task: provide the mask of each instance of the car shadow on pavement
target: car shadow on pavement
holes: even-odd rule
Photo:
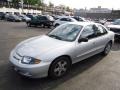
[[[97,54],[99,55],[96,55],[92,57],[82,61],[73,65],[72,66],[72,67],[69,73],[63,77],[59,78],[55,80],[51,79],[47,77],[47,78],[36,79],[32,79],[21,76],[16,73],[10,66],[10,64],[8,68],[9,68],[9,69],[7,73],[8,73],[10,74],[6,76],[6,81],[2,87],[1,89],[4,90],[9,90],[7,89],[14,90],[52,90],[58,86],[59,85],[75,77],[80,74],[81,74],[85,71],[89,69],[104,58],[101,54]]]

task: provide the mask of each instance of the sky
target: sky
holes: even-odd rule
[[[60,4],[68,6],[72,8],[77,8],[78,9],[87,7],[86,8],[88,9],[93,7],[97,7],[100,6],[104,8],[106,8],[113,9],[111,8],[116,9],[120,9],[120,0],[44,0],[44,2],[48,4],[50,2],[51,2],[55,5],[60,5]]]

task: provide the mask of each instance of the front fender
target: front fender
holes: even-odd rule
[[[74,51],[74,47],[71,45],[63,48],[60,48],[53,50],[47,52],[47,53],[40,55],[39,56],[40,59],[44,61],[48,61],[51,62],[57,58],[61,56],[62,56],[66,55],[71,57],[72,60],[74,56],[73,57],[74,53],[73,55]]]

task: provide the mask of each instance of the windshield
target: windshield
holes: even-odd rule
[[[82,28],[82,26],[81,25],[70,24],[66,24],[62,25],[56,28],[47,35],[53,38],[60,39],[58,40],[70,41],[74,41],[78,35]]]
[[[120,25],[120,19],[118,19],[114,21],[113,24],[116,25]]]

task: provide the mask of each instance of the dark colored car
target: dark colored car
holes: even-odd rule
[[[0,12],[0,20],[1,20],[5,19],[5,13],[4,12]]]
[[[9,15],[6,19],[7,21],[18,22],[22,21],[20,17],[16,15]]]
[[[31,21],[26,22],[29,27],[33,25],[34,26],[40,26],[45,27],[46,25],[49,29],[53,24],[54,20],[52,16],[39,16],[41,15],[37,16],[31,19]]]
[[[31,19],[33,19],[35,16],[31,14],[29,14],[25,15]]]

